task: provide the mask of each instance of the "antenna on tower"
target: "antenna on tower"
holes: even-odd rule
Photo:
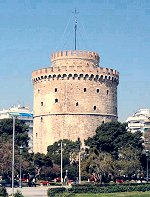
[[[75,21],[75,28],[74,26],[75,31],[75,51],[77,46],[76,45],[77,45],[76,42],[77,41],[76,37],[77,33],[76,35],[77,31],[77,14],[80,13],[76,11],[76,7],[75,10],[73,13],[74,13]]]

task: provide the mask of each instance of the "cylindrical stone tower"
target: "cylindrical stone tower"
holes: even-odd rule
[[[34,152],[47,153],[47,146],[51,145],[56,141],[63,139],[69,139],[75,141],[79,136],[82,142],[89,137],[93,136],[97,127],[104,122],[117,121],[117,86],[119,82],[119,73],[115,70],[112,69],[99,67],[99,56],[96,52],[78,51],[61,51],[52,54],[51,59],[52,66],[50,67],[38,70],[32,73],[32,78],[34,89],[34,118],[33,141],[33,148]]]

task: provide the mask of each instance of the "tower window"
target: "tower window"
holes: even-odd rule
[[[86,92],[86,88],[84,88],[84,92]]]
[[[94,110],[96,110],[96,106],[94,106]]]
[[[43,122],[43,117],[41,117],[41,122]]]
[[[40,93],[40,89],[38,89],[38,93]]]
[[[43,102],[41,102],[41,106],[43,106]]]
[[[102,121],[102,124],[104,124],[104,121]]]
[[[78,106],[79,105],[77,101],[76,106]]]
[[[58,99],[55,99],[55,103],[59,102],[58,101]]]
[[[97,89],[97,93],[99,93],[99,89]]]
[[[57,88],[55,88],[55,92],[57,92]]]
[[[109,94],[109,90],[107,90],[107,96]]]
[[[36,134],[36,139],[37,137],[37,132]]]

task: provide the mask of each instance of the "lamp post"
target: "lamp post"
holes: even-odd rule
[[[78,142],[79,156],[79,184],[81,184],[81,151],[80,142],[80,138],[78,138]]]
[[[149,151],[147,150],[145,150],[146,154],[147,163],[146,167],[147,165],[147,177],[146,175],[147,182],[148,184],[149,175],[148,171],[149,171],[148,165],[148,161]]]
[[[58,143],[58,146],[60,146],[61,154],[61,184],[63,184],[63,148],[62,139],[59,145]]]
[[[14,197],[14,165],[15,151],[15,121],[16,117],[20,115],[20,113],[12,112],[10,112],[9,115],[12,116],[13,120],[13,137],[12,135],[13,140],[13,144],[12,147],[13,145],[12,150],[12,197]]]
[[[19,185],[20,189],[22,186],[22,175],[21,177],[22,173],[22,158],[23,146],[21,144],[20,149],[20,172]]]
[[[62,150],[63,152],[62,147],[62,140],[60,145],[61,147],[61,184],[63,184],[63,157]]]
[[[14,151],[15,147],[14,148],[15,144],[15,116],[13,116],[13,144],[12,157],[12,197],[14,197],[14,153],[15,155]]]

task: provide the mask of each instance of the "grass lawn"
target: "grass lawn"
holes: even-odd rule
[[[147,192],[126,192],[118,193],[114,193],[100,194],[101,193],[97,194],[92,194],[94,193],[88,194],[76,194],[75,197],[150,197],[150,193],[149,191]]]

